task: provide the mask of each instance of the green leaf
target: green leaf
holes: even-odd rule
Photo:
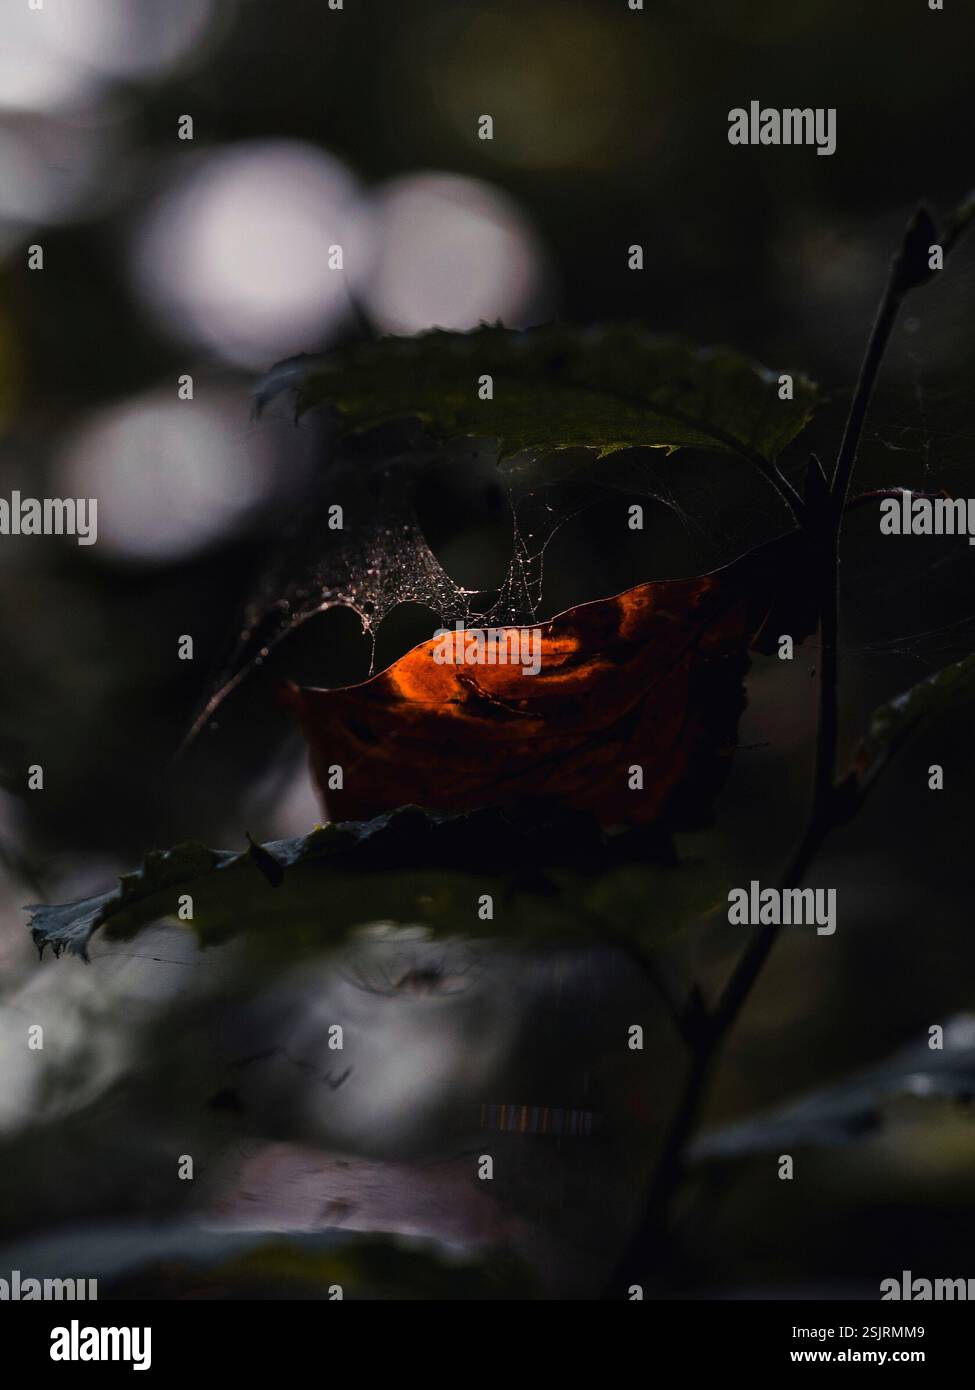
[[[696,350],[680,342],[657,340],[637,327],[623,325],[585,331],[558,325],[524,332],[486,326],[465,335],[437,330],[414,338],[387,338],[356,344],[328,358],[292,357],[274,368],[254,392],[258,411],[281,390],[296,389],[298,413],[327,402],[339,411],[347,431],[358,432],[405,417],[418,417],[429,434],[440,441],[471,437],[497,439],[500,463],[526,452],[532,460],[569,448],[595,449],[599,458],[636,446],[672,451],[684,447],[749,455],[771,462],[800,431],[812,416],[816,391],[810,382],[796,375],[793,401],[779,400],[777,375],[729,349]],[[493,379],[493,400],[480,400],[477,381],[485,373]]]
[[[952,713],[975,701],[975,654],[932,675],[876,710],[870,720],[867,732],[858,747],[847,784],[861,794],[869,788],[899,748],[931,718]]]
[[[523,1261],[501,1249],[463,1257],[438,1243],[379,1234],[351,1239],[337,1247],[320,1253],[306,1241],[277,1238],[208,1270],[210,1280],[237,1290],[239,1296],[260,1296],[259,1290],[270,1288],[288,1289],[299,1297],[340,1284],[346,1297],[442,1301],[505,1298],[528,1299],[538,1294],[537,1284]]]
[[[665,939],[711,906],[721,889],[700,867],[651,862],[646,839],[639,835],[606,837],[590,817],[564,812],[531,815],[518,822],[498,810],[456,815],[428,813],[415,808],[403,808],[366,822],[332,823],[303,836],[229,853],[192,843],[148,855],[142,869],[122,876],[116,889],[73,904],[32,906],[30,926],[36,945],[86,956],[91,936],[102,927],[111,938],[131,938],[144,926],[176,914],[183,894],[193,899],[191,928],[205,947],[248,932],[255,933],[265,949],[280,953],[340,944],[352,929],[377,922],[426,927],[434,935],[496,936],[517,943],[619,934],[648,947]],[[493,897],[493,918],[483,921],[477,909],[484,893]]]
[[[705,1135],[691,1148],[693,1160],[735,1157],[749,1153],[787,1150],[790,1145],[830,1145],[847,1143],[875,1130],[881,1124],[884,1108],[900,1097],[935,1098],[969,1101],[975,1093],[975,1016],[960,1014],[943,1025],[943,1049],[931,1049],[927,1038],[898,1051],[884,1063],[858,1072],[844,1081],[811,1093],[796,1102]]]

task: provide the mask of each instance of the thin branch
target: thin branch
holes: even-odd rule
[[[763,454],[716,425],[708,423],[708,432],[714,439],[749,463],[760,473],[779,495],[797,525],[801,525],[805,512],[805,502],[795,486],[779,471],[778,465]],[[671,409],[671,417],[687,424],[694,424],[693,419]]]
[[[845,428],[830,488],[831,502],[841,510],[846,501],[863,427],[881,363],[906,291],[898,285],[897,264],[896,260],[874,321]]]
[[[719,440],[753,466],[778,494],[797,525],[802,525],[805,512],[805,504],[798,490],[781,472],[777,464],[771,461],[760,452],[742,443],[714,426],[709,426],[710,432]]]
[[[811,804],[807,823],[795,852],[780,881],[780,889],[798,887],[831,829],[842,820],[836,783],[838,740],[838,603],[839,537],[862,432],[878,375],[902,303],[908,291],[930,278],[927,260],[929,244],[938,240],[932,218],[922,207],[913,216],[892,266],[867,344],[827,496],[813,509],[800,502],[799,513],[811,537],[817,564],[816,583],[821,643],[818,723]],[[665,1248],[666,1216],[684,1175],[684,1155],[697,1124],[724,1040],[734,1026],[778,938],[780,926],[760,926],[744,950],[717,1001],[703,1021],[682,1095],[647,1194],[643,1215],[607,1290],[609,1296],[645,1277],[652,1253]],[[944,248],[954,246],[960,232],[953,231]]]
[[[689,1048],[694,1048],[700,1040],[699,1015],[694,1006],[697,997],[693,989],[689,992],[687,1004],[681,1004],[652,954],[644,949],[624,933],[610,935],[609,940],[623,954],[637,966],[657,995],[678,1035]],[[607,941],[606,928],[601,926],[596,938]]]
[[[589,924],[593,939],[614,947],[638,969],[656,994],[677,1034],[690,1049],[697,1045],[699,1034],[695,1029],[697,1018],[693,1005],[696,990],[689,991],[687,1003],[682,1003],[672,982],[666,978],[652,949],[645,947],[628,932],[615,930],[596,914],[582,910],[581,914]]]
[[[778,493],[797,525],[802,524],[805,510],[805,504],[800,494],[793,484],[784,476],[776,464],[770,462],[762,455],[754,451],[739,447],[739,451],[744,458],[749,461]]]
[[[780,889],[798,887],[827,835],[838,821],[836,775],[838,740],[838,601],[839,539],[862,433],[878,376],[901,305],[909,290],[926,281],[928,246],[938,238],[931,215],[922,207],[914,212],[892,266],[868,340],[831,481],[820,541],[818,588],[821,641],[819,707],[812,803],[806,829],[779,885]],[[717,1046],[733,1026],[778,937],[779,927],[760,928],[746,948],[711,1015],[713,1046]],[[954,246],[960,233],[956,232],[945,242],[945,251]]]

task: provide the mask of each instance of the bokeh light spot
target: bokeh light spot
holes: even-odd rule
[[[272,444],[264,432],[240,429],[247,410],[241,394],[231,391],[189,401],[179,401],[174,390],[155,391],[103,408],[81,424],[67,442],[57,468],[60,496],[98,498],[98,551],[125,558],[164,563],[193,554],[237,527],[268,494],[273,486]]]
[[[463,331],[498,319],[516,328],[544,317],[544,254],[529,222],[510,198],[481,181],[432,171],[401,177],[380,188],[376,196],[375,250],[366,274],[353,282],[371,318],[385,331],[410,334],[434,327]]]
[[[346,236],[358,194],[353,178],[338,161],[309,145],[286,140],[243,144],[208,153],[152,206],[136,236],[132,267],[137,290],[175,336],[204,343],[226,360],[249,368],[265,367],[277,357],[322,346],[350,310],[346,274],[355,265],[361,243]],[[342,268],[333,265],[335,246],[342,247]]]

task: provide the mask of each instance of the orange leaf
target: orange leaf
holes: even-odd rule
[[[537,643],[541,668],[534,675],[512,660],[497,664],[439,663],[444,643],[431,638],[361,685],[331,690],[287,686],[283,698],[298,716],[310,745],[313,769],[331,819],[366,819],[406,803],[451,812],[552,800],[592,814],[605,826],[657,822],[675,830],[709,824],[714,796],[727,775],[745,699],[742,683],[749,655],[784,595],[788,606],[772,636],[788,631],[797,641],[809,631],[809,612],[801,591],[802,538],[787,535],[704,577],[645,583],[612,598],[573,607],[534,629],[503,629],[504,640]],[[342,790],[328,790],[329,768],[342,768]],[[633,766],[642,769],[642,789],[631,788]]]

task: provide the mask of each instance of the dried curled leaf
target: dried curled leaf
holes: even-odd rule
[[[341,604],[352,608],[371,631],[401,602],[429,605],[445,622],[470,615],[472,593],[454,581],[431,551],[417,519],[414,494],[418,482],[446,459],[463,472],[480,456],[494,462],[493,481],[508,499],[513,530],[511,562],[490,610],[507,623],[533,622],[540,608],[544,548],[561,524],[605,488],[633,492],[679,510],[667,457],[682,448],[744,456],[764,474],[812,416],[817,389],[794,373],[792,399],[780,400],[777,374],[726,348],[705,350],[652,337],[638,327],[622,325],[584,330],[559,325],[519,332],[498,327],[356,343],[327,357],[297,356],[277,364],[254,389],[256,412],[284,393],[294,396],[297,415],[315,406],[331,406],[328,458],[296,517],[285,529],[280,550],[245,609],[240,639],[193,721],[190,737],[196,737],[225,699],[266,655],[310,616]],[[335,507],[345,514],[342,528],[331,530]]]
[[[714,797],[728,772],[745,699],[742,683],[752,645],[766,648],[772,626],[799,639],[809,631],[812,616],[804,591],[804,541],[795,534],[760,548],[712,574],[681,580],[648,582],[618,596],[570,609],[534,629],[508,629],[497,642],[537,656],[538,672],[509,659],[497,664],[442,663],[443,643],[435,637],[415,648],[385,671],[360,685],[332,690],[290,687],[284,692],[310,743],[313,768],[330,815],[342,820],[372,816],[409,801],[440,812],[550,800],[592,815],[603,825],[654,824],[671,829],[693,829],[711,823]]]

